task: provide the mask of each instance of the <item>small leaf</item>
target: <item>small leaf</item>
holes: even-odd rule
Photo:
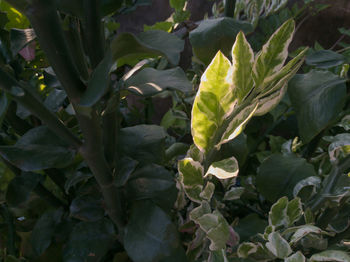
[[[202,192],[201,191],[200,196],[203,200],[210,201],[214,193],[215,189],[215,185],[213,183],[209,182],[208,182],[206,186]]]
[[[254,254],[257,250],[258,248],[255,244],[247,242],[243,242],[239,247],[237,253],[239,257],[243,258],[247,258],[250,254]]]
[[[328,233],[315,226],[311,225],[302,225],[304,226],[299,226],[295,232],[292,236],[290,240],[290,244],[293,245],[297,243],[300,240],[307,235],[312,233],[315,234],[328,234]]]
[[[341,111],[345,103],[346,89],[345,80],[340,78],[329,71],[317,71],[313,70],[308,73],[303,75],[296,75],[290,82],[288,91],[292,104],[295,109],[298,122],[298,127],[301,138],[306,143],[310,141],[333,121]]]
[[[244,193],[245,189],[244,187],[232,187],[230,190],[225,193],[224,198],[223,200],[230,201],[239,199],[242,194]]]
[[[300,197],[304,200],[307,200],[315,194],[321,183],[321,179],[319,177],[315,176],[310,176],[298,182],[295,186],[293,190],[293,196],[296,197]],[[311,193],[310,190],[307,190],[311,188]]]
[[[305,262],[306,260],[305,256],[299,251],[298,252],[294,254],[289,257],[284,259],[284,262]]]
[[[321,50],[313,53],[307,56],[306,60],[306,64],[317,67],[318,68],[326,69],[334,67],[343,64],[345,61],[345,57],[342,55],[333,51],[329,50]]]
[[[191,158],[186,158],[184,159],[179,161],[178,164],[178,168],[180,175],[182,184],[186,194],[189,199],[195,202],[200,203],[201,203],[202,199],[200,195],[203,189],[203,184],[204,182],[203,177],[203,173],[204,171],[202,166],[199,162],[195,161]]]
[[[337,250],[327,250],[320,253],[312,255],[310,259],[310,262],[326,261],[345,262],[350,262],[350,256],[345,252]]]
[[[136,203],[132,209],[130,218],[125,230],[124,242],[124,246],[130,258],[135,262],[162,262],[167,261],[171,262],[186,261],[186,257],[180,241],[176,227],[172,224],[170,219],[164,211],[149,201],[141,201]]]
[[[269,225],[276,227],[283,225],[287,225],[288,223],[286,220],[286,214],[288,203],[288,198],[286,197],[282,197],[274,204],[273,204],[269,213]]]
[[[233,157],[227,159],[225,159],[211,164],[205,176],[209,175],[210,174],[215,176],[220,179],[226,179],[234,177],[238,175],[239,169],[237,160]]]
[[[283,238],[281,236],[278,232],[272,232],[268,237],[269,242],[266,243],[266,246],[270,251],[272,253],[277,257],[281,259],[288,257],[292,252],[292,250],[290,246],[287,241]]]
[[[289,201],[287,208],[286,214],[288,219],[288,226],[290,226],[292,225],[299,220],[303,213],[302,206],[302,204],[300,198],[294,198],[293,200]]]
[[[192,85],[188,80],[184,72],[180,67],[170,69],[166,70],[157,70],[153,68],[147,68],[143,69],[134,75],[129,78],[125,83],[126,89],[138,95],[147,96],[152,96],[157,94],[168,89],[180,91],[184,93],[189,93],[192,89]]]

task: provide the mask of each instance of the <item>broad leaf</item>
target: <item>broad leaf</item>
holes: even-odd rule
[[[161,209],[149,201],[140,201],[133,206],[130,218],[125,230],[124,242],[124,246],[130,258],[135,262],[171,262],[186,261],[186,257],[179,238],[177,230],[166,213]]]
[[[284,258],[288,257],[292,252],[292,250],[290,246],[286,240],[277,232],[272,232],[268,237],[269,242],[266,243],[266,246],[269,250],[272,253],[277,257],[281,259]]]
[[[203,189],[203,182],[204,184],[203,175],[203,171],[204,173],[203,167],[200,163],[200,162],[195,161],[191,158],[186,158],[184,159],[179,161],[178,164],[178,168],[180,175],[181,181],[186,194],[189,199],[195,202],[200,203],[201,203],[202,199],[200,195]]]
[[[204,64],[208,65],[218,51],[221,50],[225,55],[229,55],[236,36],[240,31],[247,33],[251,32],[253,28],[249,23],[240,21],[227,17],[212,19],[207,19],[203,20],[197,28],[191,31],[189,37],[194,53]]]
[[[215,176],[220,179],[226,179],[234,177],[238,175],[239,169],[237,160],[233,157],[227,159],[225,159],[211,164],[205,176],[209,175],[210,174]]]
[[[269,213],[269,225],[276,227],[283,226],[288,227],[294,224],[302,215],[302,206],[301,202],[299,198],[296,198],[290,201],[289,202],[287,197],[282,197],[274,204],[273,204]]]
[[[37,255],[41,255],[50,245],[55,232],[57,226],[60,221],[63,214],[63,210],[61,209],[57,209],[59,210],[49,211],[45,212],[37,221],[33,229],[31,236],[31,243]]]
[[[238,225],[235,226],[234,229],[239,235],[242,242],[247,241],[252,237],[259,233],[263,233],[265,228],[268,224],[265,220],[260,218],[257,214],[252,213],[243,218],[239,220]]]
[[[305,143],[309,142],[313,138],[331,123],[334,119],[341,111],[345,103],[346,89],[345,80],[340,78],[329,71],[317,71],[313,70],[308,73],[303,75],[296,75],[290,82],[288,91],[292,104],[295,109],[297,117],[300,136]]]
[[[345,252],[337,250],[327,250],[320,253],[312,255],[310,259],[310,262],[326,261],[343,262],[350,262],[350,256]]]
[[[306,260],[305,256],[299,251],[298,252],[294,254],[289,257],[284,259],[284,262],[305,262]]]
[[[75,225],[71,233],[68,241],[65,246],[63,250],[63,261],[88,261],[92,256],[94,261],[100,261],[107,252],[112,245],[114,241],[115,236],[114,235],[115,233],[113,223],[106,219],[101,219],[103,220],[92,222],[81,222]]]
[[[321,184],[321,180],[320,178],[315,176],[311,176],[300,181],[296,184],[293,190],[293,196],[296,197],[298,196],[299,197],[303,200],[307,200],[311,198],[312,196],[316,194],[317,189],[319,188]]]
[[[276,201],[278,199],[282,196],[286,196],[293,197],[293,190],[296,184],[300,181],[310,176],[315,176],[316,174],[312,165],[306,162],[306,160],[293,155],[288,155],[274,154],[265,160],[261,165],[258,171],[257,180],[257,188],[260,193],[267,199],[272,202]]]
[[[337,66],[343,64],[345,61],[345,57],[342,55],[333,51],[329,50],[321,50],[313,53],[307,56],[306,60],[306,64],[314,66],[318,68],[323,68],[325,69]]]
[[[184,93],[189,93],[192,89],[192,85],[188,80],[184,72],[181,68],[177,67],[176,68],[165,70],[159,70],[151,68],[147,68],[143,69],[134,75],[129,78],[125,83],[126,89],[138,95],[147,96],[151,96],[159,93],[168,89],[180,91]]]
[[[96,196],[92,194],[88,194],[86,195],[82,195],[77,197],[73,199],[69,209],[70,209],[70,216],[71,216],[77,219],[85,221],[97,221],[103,218],[105,213],[104,207],[103,206],[103,202],[101,198]]]
[[[184,47],[184,41],[180,39],[176,36],[160,30],[150,31],[144,32],[136,36],[129,33],[124,33],[120,34],[115,38],[111,44],[112,55],[115,60],[131,58],[135,58],[135,56],[140,58],[146,55],[155,55],[157,56],[162,55],[166,57],[172,65],[177,65],[180,58],[180,53]]]
[[[45,126],[41,126],[30,130],[18,140],[14,146],[0,146],[0,153],[2,157],[24,171],[33,171],[56,167],[64,167],[70,164],[74,156],[74,152],[70,149],[67,146],[61,139],[54,134]]]
[[[295,244],[304,237],[309,234],[328,234],[328,233],[315,226],[311,225],[305,225],[298,227],[294,234],[292,236],[290,240],[290,244],[293,245]]]
[[[173,177],[169,171],[163,167],[154,164],[150,164],[138,169],[133,173],[131,175],[128,181],[126,186],[127,192],[127,199],[136,201],[139,200],[150,199],[165,210],[168,211],[172,208],[176,200],[177,196],[177,190],[175,186],[175,181]]]
[[[288,56],[288,47],[293,37],[295,26],[294,20],[288,20],[272,35],[267,43],[263,46],[262,50],[256,59],[253,70],[254,79],[256,87],[259,88],[260,84],[263,83],[264,79],[269,76],[280,70]]]
[[[225,194],[223,200],[229,201],[230,200],[235,200],[239,199],[242,194],[243,194],[245,189],[243,188],[245,187],[232,187],[229,191],[225,192]]]
[[[163,162],[165,155],[165,143],[166,133],[162,127],[154,125],[138,125],[131,127],[127,127],[120,130],[119,140],[121,152],[130,157],[140,162],[140,164],[144,164],[155,163],[160,164]]]

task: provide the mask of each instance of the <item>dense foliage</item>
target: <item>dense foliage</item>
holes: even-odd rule
[[[349,44],[341,40],[350,34],[344,27],[338,30],[344,35],[333,47],[342,46],[338,51],[324,49],[318,42],[312,47],[301,47],[288,53],[296,30],[301,27],[308,16],[328,8],[316,1],[306,1],[289,7],[286,0],[230,0],[214,2],[211,16],[189,27],[190,14],[185,0],[169,0],[174,12],[169,20],[145,26],[143,32],[136,34],[120,31],[116,19],[122,15],[127,16],[139,6],[151,4],[146,0],[5,0],[0,1],[0,261],[61,261],[170,262],[187,261],[230,262],[273,261],[298,262],[336,261],[350,262],[350,161]],[[179,66],[188,44],[193,52],[191,67]]]

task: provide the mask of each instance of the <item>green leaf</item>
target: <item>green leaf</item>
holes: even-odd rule
[[[312,177],[308,177],[298,182],[295,186],[293,190],[293,196],[296,197],[298,196],[299,197],[303,200],[307,200],[311,198],[315,193],[316,195],[317,190],[320,186],[321,184],[321,180],[319,177],[315,176],[310,176]]]
[[[54,88],[56,89],[52,90],[46,98],[44,102],[44,105],[50,110],[54,112],[55,112],[59,111],[62,106],[64,102],[67,97],[67,95],[65,91]]]
[[[215,135],[225,119],[233,109],[235,105],[232,89],[232,79],[227,78],[231,65],[230,61],[219,51],[211,63],[203,74],[201,79],[201,83],[194,102],[192,110],[192,134],[194,142],[201,151],[207,152],[214,147],[213,140]]]
[[[337,250],[327,250],[320,253],[312,255],[310,259],[310,262],[326,261],[345,262],[350,262],[350,256],[345,252]]]
[[[200,196],[203,200],[210,201],[214,193],[215,189],[215,185],[213,183],[209,182],[208,182],[204,189],[200,194]]]
[[[168,32],[170,32],[172,28],[173,24],[172,22],[162,21],[164,22],[158,22],[153,25],[149,26],[150,25],[145,25],[143,26],[144,30],[145,31],[156,30],[160,30]]]
[[[191,158],[186,158],[184,159],[179,161],[178,164],[178,170],[180,174],[180,179],[183,187],[188,198],[192,201],[199,203],[201,203],[202,199],[200,195],[203,189],[203,185],[204,181],[203,179],[204,171],[203,167],[200,163],[200,162],[195,161]]]
[[[70,149],[67,148],[64,142],[50,131],[44,126],[29,130],[22,138],[20,138],[14,146],[0,146],[0,155],[11,163],[24,171],[33,171],[56,167],[64,167],[70,164],[74,156],[74,152]]]
[[[242,194],[243,194],[245,189],[243,188],[245,187],[232,187],[229,191],[225,192],[225,194],[223,200],[230,201],[239,199]]]
[[[346,155],[350,154],[350,135],[349,133],[345,133],[343,134],[338,134],[332,138],[331,143],[328,148],[328,151],[330,158],[331,161],[336,161],[343,157],[348,156]]]
[[[0,0],[0,10],[6,12],[7,14],[8,21],[5,27],[5,29],[9,30],[13,28],[21,29],[25,29],[29,27],[30,25],[29,21],[28,20],[23,14],[6,2],[2,0],[1,2]]]
[[[255,244],[253,243],[243,242],[239,247],[237,253],[240,258],[246,258],[250,257],[253,261],[270,261],[276,258],[272,255],[266,247],[265,247],[260,243]]]
[[[274,204],[273,204],[269,213],[269,225],[276,227],[283,226],[288,227],[292,225],[297,221],[299,220],[303,213],[302,210],[302,204],[299,198],[296,198],[290,201],[289,202],[287,197],[282,197]]]
[[[309,234],[328,234],[328,233],[315,226],[311,225],[304,225],[297,228],[297,229],[290,239],[290,244],[293,245],[295,244],[299,241],[304,237]]]
[[[259,168],[256,183],[258,191],[267,199],[272,202],[276,201],[278,199],[283,196],[293,197],[293,190],[296,184],[300,181],[308,177],[316,175],[314,168],[311,164],[307,163],[305,159],[298,157],[294,155],[287,155],[275,154],[264,160],[264,161]]]
[[[284,96],[287,90],[287,83],[285,83],[285,85],[281,88],[275,92],[267,96],[260,99],[259,100],[258,108],[257,109],[254,114],[256,116],[261,116],[269,112],[277,106],[280,102]]]
[[[225,159],[211,164],[205,176],[209,175],[210,174],[215,176],[220,179],[226,179],[234,177],[238,175],[239,169],[237,160],[233,157],[227,159]]]
[[[23,49],[26,45],[33,41],[36,37],[35,33],[33,29],[18,29],[12,28],[10,32],[11,51],[13,56],[16,56],[19,51]]]
[[[124,247],[132,261],[137,262],[170,262],[187,261],[186,257],[180,241],[176,227],[172,224],[170,219],[164,211],[149,201],[140,201],[133,206],[130,218],[125,230],[124,243]]]
[[[65,246],[63,250],[63,261],[89,261],[89,258],[93,258],[94,261],[100,261],[107,252],[112,245],[114,241],[114,236],[115,232],[112,222],[106,219],[103,219],[99,221],[89,222],[81,222],[75,225],[71,233],[68,241]]]
[[[272,254],[281,259],[288,257],[292,252],[292,250],[290,246],[286,240],[277,232],[272,232],[268,237],[269,242],[266,243],[266,246]]]
[[[163,162],[165,155],[165,143],[166,133],[162,127],[154,125],[139,125],[131,127],[124,128],[120,129],[119,142],[121,152],[130,157],[136,160],[141,164],[145,164],[154,163],[160,164]]]
[[[210,252],[209,259],[208,257],[208,262],[228,262],[228,258],[227,260],[225,249],[221,249],[223,250],[215,251]]]
[[[250,45],[246,39],[242,31],[238,33],[234,46],[233,44],[232,51],[232,69],[233,87],[234,97],[238,99],[239,104],[249,93],[253,87],[254,83],[253,84],[253,79],[251,75],[254,61],[254,54],[252,49]]]
[[[169,2],[171,7],[177,10],[182,10],[184,7],[186,0],[170,0]]]
[[[151,96],[159,93],[168,89],[180,91],[184,93],[189,93],[192,89],[192,85],[188,80],[184,72],[180,67],[170,69],[166,70],[159,70],[152,68],[147,68],[143,69],[134,75],[129,78],[125,83],[126,89],[138,95],[147,96]]]
[[[117,165],[119,170],[118,169],[117,174],[116,180],[115,182],[118,187],[122,187],[126,185],[126,183],[130,177],[131,175],[135,170],[139,162],[129,157],[122,157],[119,161]]]
[[[168,211],[172,208],[176,200],[177,196],[177,190],[175,186],[175,181],[173,177],[169,171],[163,167],[153,164],[151,164],[136,170],[130,177],[128,181],[126,186],[127,192],[127,199],[136,201],[139,200],[150,199],[165,210]]]
[[[155,30],[151,31],[147,31],[135,36],[129,33],[124,33],[120,34],[112,41],[111,46],[112,54],[114,59],[117,60],[122,59],[120,58],[126,59],[129,57],[143,57],[145,54],[148,55],[164,56],[168,59],[171,64],[176,65],[178,64],[180,57],[180,53],[184,47],[184,41],[180,39],[176,36],[160,30]]]
[[[62,208],[57,210],[53,210],[45,212],[37,221],[33,229],[31,236],[31,243],[37,255],[41,255],[50,245],[54,236],[55,231],[57,226],[60,222],[63,214]]]
[[[343,64],[345,61],[345,57],[342,55],[333,51],[329,50],[321,50],[313,53],[307,56],[306,60],[306,64],[317,67],[318,68],[326,69],[334,67]]]
[[[11,206],[15,206],[15,207],[26,202],[29,198],[31,193],[40,182],[44,180],[44,177],[40,174],[29,172],[23,172],[20,176],[16,176],[16,177],[12,179],[7,188],[6,196],[6,200],[9,205]]]
[[[305,262],[306,260],[305,256],[299,251],[296,253],[295,253],[289,257],[284,259],[284,262]]]
[[[247,242],[243,242],[239,247],[237,251],[238,256],[242,258],[246,258],[251,254],[255,253],[256,252],[258,248],[255,244]]]
[[[256,214],[252,213],[243,218],[239,220],[238,225],[235,226],[234,229],[239,235],[240,237],[240,241],[246,241],[250,239],[252,237],[259,233],[263,233],[266,226],[268,225],[266,221],[262,219]]]
[[[189,36],[190,42],[194,52],[195,56],[199,59],[206,65],[208,65],[218,51],[221,50],[227,57],[232,49],[232,46],[235,40],[236,35],[241,31],[245,33],[250,33],[253,29],[250,23],[236,20],[228,17],[222,17],[224,18],[211,19],[207,19],[203,20],[197,28],[191,31]]]
[[[282,67],[284,63],[288,56],[288,47],[293,37],[295,26],[294,21],[290,19],[283,24],[270,38],[267,43],[263,46],[262,50],[257,57],[254,64],[253,73],[255,84],[257,88],[262,84],[265,78],[279,71]]]
[[[107,51],[107,53],[103,59],[98,65],[95,69],[90,78],[88,82],[88,86],[86,90],[82,96],[79,104],[82,106],[90,107],[96,104],[102,97],[107,91],[110,87],[110,80],[109,75],[111,71],[112,67],[114,63],[111,53]]]
[[[308,73],[303,75],[296,75],[290,82],[288,91],[292,104],[295,109],[298,122],[298,129],[303,142],[307,143],[331,123],[341,111],[345,103],[346,89],[345,80],[340,78],[329,71],[319,71],[313,70]]]
[[[87,221],[97,221],[103,218],[105,213],[105,211],[103,207],[103,204],[102,199],[91,194],[87,194],[89,195],[84,195],[78,196],[72,200],[70,207],[70,216],[80,220]]]

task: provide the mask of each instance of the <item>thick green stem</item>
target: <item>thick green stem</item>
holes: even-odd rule
[[[46,108],[40,100],[39,100],[27,90],[23,87],[12,77],[0,68],[0,88],[13,95],[13,99],[28,109],[33,114],[36,116],[44,123],[55,133],[60,137],[61,137],[77,149],[81,146],[81,142],[61,121],[50,111]]]
[[[94,175],[101,189],[109,216],[117,226],[120,234],[122,234],[125,223],[123,219],[123,211],[119,195],[120,193],[114,182],[111,170],[104,155],[103,141],[101,127],[99,122],[99,118],[95,110],[92,110],[89,116],[79,113],[79,109],[76,109],[78,119],[85,139],[85,143],[81,149],[81,153]]]
[[[100,62],[104,56],[104,35],[103,26],[101,22],[102,21],[101,10],[101,0],[84,0],[84,8],[83,31],[85,38],[85,42],[90,60],[92,68],[93,70]]]
[[[26,13],[37,35],[41,47],[44,51],[48,58],[48,59],[58,78],[72,102],[78,103],[80,96],[86,88],[80,78],[67,44],[56,7],[56,1],[52,0],[32,0],[26,11]]]
[[[329,175],[329,180],[327,184],[321,192],[316,196],[314,201],[311,203],[310,207],[313,212],[315,212],[319,210],[327,200],[327,199],[330,195],[331,194],[333,189],[341,175],[348,169],[350,168],[350,156],[347,156],[346,158],[341,161],[338,165],[334,165]]]

